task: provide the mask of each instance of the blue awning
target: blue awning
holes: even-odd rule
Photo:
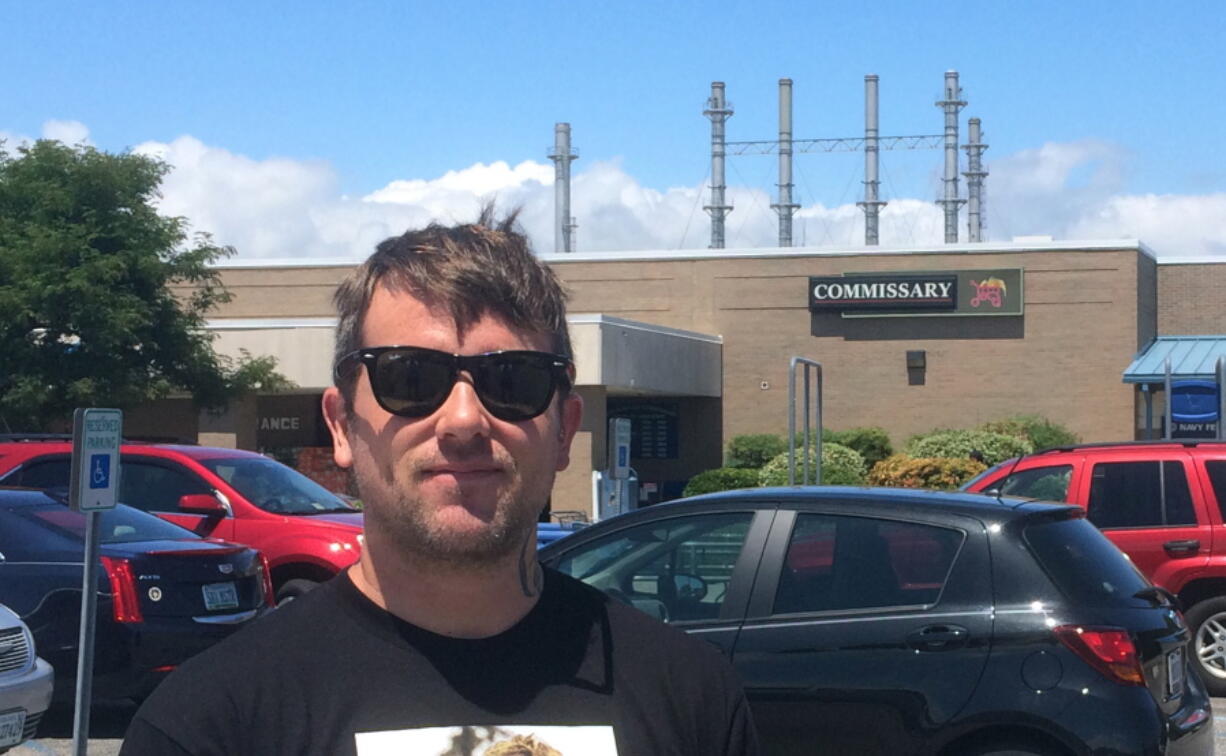
[[[1166,358],[1170,359],[1172,380],[1200,379],[1216,380],[1217,364],[1219,357],[1226,356],[1226,335],[1211,336],[1162,336],[1157,338],[1137,356],[1123,373],[1123,382],[1128,383],[1160,383],[1164,381]]]

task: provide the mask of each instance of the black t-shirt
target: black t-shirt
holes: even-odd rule
[[[567,576],[546,569],[545,587],[538,603],[517,625],[494,637],[472,640],[444,637],[399,620],[363,596],[345,573],[189,661],[162,683],[133,718],[121,751],[122,756],[185,754],[225,756],[291,754],[412,754],[416,756],[457,753],[481,756],[493,742],[532,737],[566,756],[684,756],[747,756],[759,753],[748,706],[730,665],[715,647],[660,623]]]

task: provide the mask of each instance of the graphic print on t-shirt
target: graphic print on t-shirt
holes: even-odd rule
[[[504,725],[481,725],[423,728],[355,733],[355,743],[358,756],[402,756],[407,753],[416,756],[618,756],[612,726]]]

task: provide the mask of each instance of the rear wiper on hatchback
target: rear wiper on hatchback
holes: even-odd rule
[[[1133,597],[1148,600],[1159,606],[1168,605],[1182,611],[1181,603],[1177,596],[1168,590],[1159,586],[1150,586],[1140,590],[1133,594]]]

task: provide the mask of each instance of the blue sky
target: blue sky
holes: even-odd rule
[[[392,226],[443,209],[465,216],[464,190],[476,196],[491,187],[534,210],[524,214],[539,247],[552,248],[548,227],[532,229],[552,193],[543,169],[492,180],[483,169],[496,164],[546,166],[554,122],[569,121],[581,159],[574,164],[580,248],[705,246],[705,215],[693,209],[709,173],[709,123],[701,113],[712,80],[724,80],[736,112],[727,125],[730,140],[771,139],[777,132],[777,79],[794,79],[796,138],[855,136],[863,131],[863,75],[880,75],[882,134],[939,134],[942,114],[934,107],[946,68],[959,70],[969,117],[981,117],[989,145],[989,235],[1001,238],[1024,233],[1138,236],[1172,255],[1226,254],[1226,230],[1195,236],[1170,224],[1226,211],[1226,160],[1220,128],[1226,120],[1226,7],[1220,3],[1060,2],[913,3],[739,2],[164,3],[5,2],[4,95],[0,132],[10,140],[72,134],[106,150],[140,149],[163,156],[182,174],[167,184],[167,205],[249,256],[294,255],[292,247],[254,238],[259,209],[302,217],[313,229],[281,229],[288,245],[307,245],[307,255],[348,255],[341,230],[318,219]],[[849,208],[860,198],[861,155],[798,155],[795,196],[808,210],[811,237],[821,244],[855,242]],[[893,203],[896,242],[927,243],[941,155],[926,151],[883,153],[883,192]],[[731,242],[770,244],[776,160],[749,156],[729,160],[728,183],[743,189],[730,222]],[[235,160],[253,174],[251,190],[267,200],[227,210],[224,195],[243,191],[241,182],[217,196],[207,193],[218,174],[238,182]],[[277,181],[289,181],[314,188],[295,207],[278,200]],[[686,229],[655,237],[650,229],[682,222]],[[390,216],[352,203],[395,205]],[[421,182],[407,195],[392,190],[398,182]]]

